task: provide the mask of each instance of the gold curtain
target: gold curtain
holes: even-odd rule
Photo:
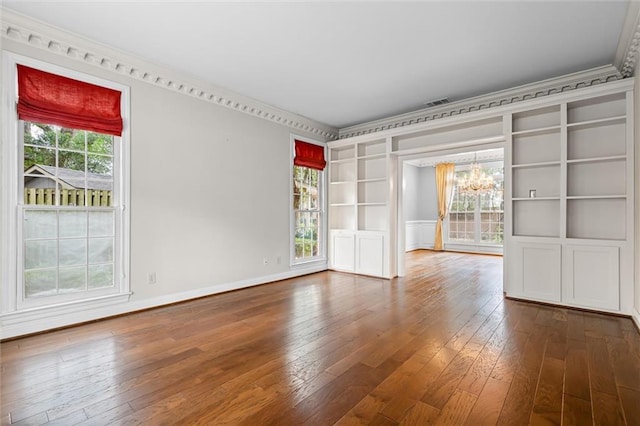
[[[444,250],[443,241],[443,222],[447,216],[451,201],[453,197],[455,174],[455,163],[440,163],[435,166],[437,196],[438,202],[438,216],[435,233],[434,250],[440,251]]]

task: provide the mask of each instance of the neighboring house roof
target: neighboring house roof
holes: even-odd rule
[[[28,179],[36,179],[40,177],[47,178],[57,181],[62,185],[63,189],[85,189],[85,172],[64,168],[57,168],[52,166],[38,165],[36,164],[27,169],[24,174],[29,176],[24,176]],[[104,190],[112,190],[113,186],[112,180],[110,176],[86,172],[87,186],[89,189]]]

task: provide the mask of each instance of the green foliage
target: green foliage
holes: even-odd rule
[[[52,125],[28,122],[24,122],[24,171],[36,164],[51,166],[56,166],[56,148],[58,152],[57,166],[74,170],[85,171],[85,166],[89,172],[100,174],[111,174],[113,165],[113,136],[101,134],[80,130],[68,129]]]

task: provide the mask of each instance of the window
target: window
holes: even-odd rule
[[[18,311],[28,308],[66,306],[70,303],[98,301],[103,304],[109,298],[116,300],[120,295],[128,297],[129,285],[127,278],[128,216],[124,208],[128,199],[128,177],[126,135],[122,130],[122,122],[126,112],[128,89],[123,86],[15,55],[4,55],[11,62],[14,81],[18,81],[17,93],[13,86],[9,92],[18,105],[18,115],[12,110],[8,119],[15,122],[15,143],[9,144],[7,159],[14,158],[17,168],[5,160],[5,181],[16,183],[7,199],[17,210],[15,221],[11,221],[7,234],[11,234],[15,249],[9,256],[9,264],[15,265],[13,283],[17,283],[14,289],[3,288],[4,298],[13,301],[4,305],[4,311]],[[101,96],[102,91],[108,94],[106,102]],[[101,104],[101,109],[90,107],[94,104]]]
[[[115,287],[114,269],[115,229],[114,190],[114,136],[40,123],[21,121],[23,125],[23,191],[24,197],[22,205],[23,283],[23,297],[28,299],[84,292]]]
[[[504,183],[503,174],[503,164],[492,163],[483,165],[483,171],[493,177],[495,184],[494,189],[487,193],[477,195],[463,194],[455,188],[454,195],[448,217],[448,241],[454,243],[491,244],[503,244],[504,212],[503,187]],[[467,173],[466,167],[456,167],[456,181]]]
[[[293,244],[292,263],[299,263],[324,259],[323,235],[324,229],[323,170],[326,164],[324,157],[324,147],[316,144],[294,140],[295,156],[292,171],[292,184]]]

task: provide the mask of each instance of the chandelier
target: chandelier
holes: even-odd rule
[[[481,166],[479,165],[474,156],[474,161],[471,165],[470,173],[458,179],[457,185],[460,192],[474,195],[491,191],[495,185],[492,177],[485,174],[482,170]]]

